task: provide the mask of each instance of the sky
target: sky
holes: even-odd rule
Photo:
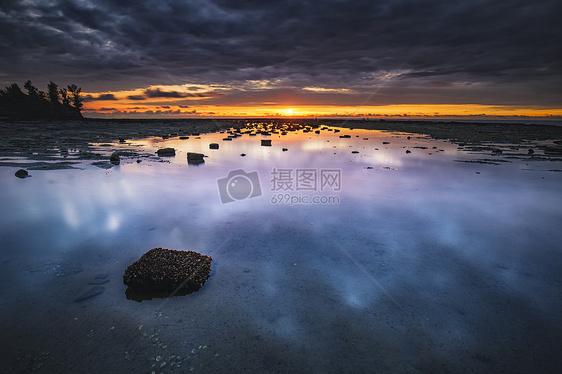
[[[0,5],[0,86],[28,81],[44,91],[50,79],[62,87],[73,83],[81,87],[85,98],[83,113],[86,117],[106,117],[110,118],[307,116],[389,118],[562,118],[562,2],[558,0],[519,1],[477,0],[385,0],[268,1],[264,0],[159,0],[151,1],[129,0],[1,0]]]

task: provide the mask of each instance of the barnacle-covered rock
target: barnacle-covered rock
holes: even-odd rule
[[[154,248],[146,253],[138,260],[131,265],[127,267],[123,276],[124,284],[128,286],[135,291],[159,291],[172,292],[177,290],[190,291],[195,291],[204,285],[210,274],[211,268],[212,257],[200,254],[193,251],[182,251],[159,248]]]

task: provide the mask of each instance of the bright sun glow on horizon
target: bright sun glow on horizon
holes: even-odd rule
[[[313,105],[305,103],[289,106],[278,105],[283,101],[288,102],[287,96],[269,97],[260,102],[259,97],[246,105],[238,103],[231,105],[231,100],[223,87],[201,85],[177,88],[170,86],[151,86],[146,89],[138,89],[127,91],[84,93],[85,99],[83,113],[86,117],[111,118],[157,118],[161,117],[174,118],[221,117],[225,118],[262,117],[305,117],[368,118],[439,119],[524,119],[528,118],[562,120],[562,107],[549,107],[509,105],[457,104],[439,104],[435,105],[419,104],[372,105],[356,106],[335,104],[333,99],[330,103]],[[291,101],[304,100],[292,96]]]

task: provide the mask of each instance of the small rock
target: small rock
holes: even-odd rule
[[[412,152],[410,150],[406,150],[406,154],[410,154]]]
[[[125,143],[126,141],[126,139],[124,138],[119,138],[119,143]]]
[[[241,157],[245,157],[247,155],[245,153],[241,153],[240,155]]]
[[[211,143],[209,146],[210,149],[219,149],[219,144],[217,143]]]
[[[282,148],[283,153],[284,152],[288,151],[288,149],[286,148]]]
[[[350,153],[357,154],[360,152],[355,150]]]
[[[27,171],[23,169],[20,169],[15,172],[15,176],[19,178],[25,178],[30,177],[30,176]]]
[[[119,152],[115,152],[111,154],[110,158],[109,158],[111,163],[115,165],[119,165],[120,161],[120,157],[118,153]]]
[[[261,142],[261,146],[271,146],[271,140],[269,139],[262,139]]]
[[[527,154],[530,155],[534,154],[534,150],[533,149],[529,149]]]
[[[175,156],[175,149],[173,148],[164,148],[157,150],[157,152],[158,156],[163,157],[170,157]]]
[[[205,155],[200,153],[188,152],[187,154],[187,158],[188,164],[195,164],[195,165],[199,164],[204,163],[204,159]]]

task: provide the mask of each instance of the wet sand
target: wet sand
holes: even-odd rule
[[[81,152],[77,159],[107,159],[95,154],[98,149],[94,144],[107,143],[105,149],[112,151],[112,144],[121,139],[127,140],[151,137],[165,137],[192,136],[196,134],[213,132],[241,126],[248,122],[290,122],[290,120],[213,120],[209,119],[195,120],[109,120],[87,119],[82,121],[14,121],[0,120],[0,166],[17,166],[17,162],[11,158],[20,157],[38,162],[29,166],[36,169],[63,169],[72,167],[72,159],[67,156],[69,151]],[[517,124],[414,121],[390,121],[298,120],[293,122],[313,125],[380,130],[428,135],[436,139],[448,139],[462,146],[473,147],[474,150],[490,151],[489,146],[494,144],[517,145],[531,149],[543,149],[548,145],[558,147],[553,141],[562,141],[562,126]],[[56,165],[47,165],[39,161],[59,161]]]

